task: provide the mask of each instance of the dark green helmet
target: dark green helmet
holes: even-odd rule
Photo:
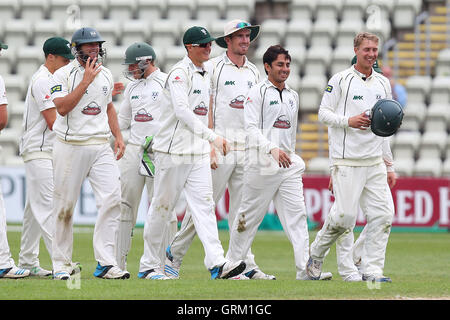
[[[399,102],[389,99],[382,99],[377,101],[371,110],[370,119],[371,117],[371,129],[374,134],[383,137],[387,137],[392,135],[397,132],[401,125],[404,113],[402,107]]]
[[[126,49],[124,63],[122,64],[127,66],[137,64],[137,68],[131,70],[128,66],[124,73],[125,77],[132,80],[142,79],[146,70],[150,64],[152,62],[156,59],[156,55],[154,49],[148,44],[144,42],[136,42],[131,45]]]
[[[156,55],[154,49],[148,44],[144,42],[136,42],[131,45],[126,49],[125,56],[125,60],[123,64],[126,65],[138,63],[141,61],[144,61],[149,60],[153,61],[156,59]]]

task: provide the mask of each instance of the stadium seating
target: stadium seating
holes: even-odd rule
[[[222,36],[225,23],[232,19],[240,18],[261,25],[260,37],[252,44],[248,57],[265,77],[262,56],[269,45],[280,44],[290,51],[292,59],[288,85],[299,92],[301,112],[316,114],[328,79],[332,75],[350,66],[350,61],[353,56],[353,39],[355,34],[362,30],[374,32],[381,37],[380,49],[386,41],[407,32],[412,34],[416,15],[425,10],[429,0],[278,0],[228,0],[222,1],[202,0],[18,0],[0,2],[0,40],[10,45],[0,58],[0,73],[5,80],[11,115],[8,130],[20,126],[22,109],[29,78],[43,61],[42,45],[47,38],[54,36],[62,36],[69,40],[76,29],[83,26],[91,26],[98,30],[106,42],[107,55],[106,66],[110,68],[116,81],[127,81],[123,75],[123,59],[126,48],[135,41],[146,41],[154,47],[157,55],[157,64],[164,72],[186,54],[181,42],[184,31],[193,24],[206,27],[214,37]],[[408,99],[401,129],[391,140],[397,172],[402,175],[450,176],[450,116],[448,105],[450,101],[450,49],[445,48],[432,56],[436,63],[429,77],[408,71],[409,77],[403,82],[407,91]],[[307,173],[328,172],[326,155],[320,158],[308,160]],[[13,136],[10,130],[5,139],[5,152],[10,155],[3,163],[15,164],[18,151],[7,138]],[[413,63],[410,59],[413,47],[399,49],[401,63]],[[211,57],[217,56],[225,50],[213,43]],[[299,150],[308,158],[308,149]],[[117,105],[123,97],[113,97]],[[382,64],[388,62],[387,57],[381,57]],[[288,8],[280,17],[280,8]],[[432,0],[443,4],[445,0]]]

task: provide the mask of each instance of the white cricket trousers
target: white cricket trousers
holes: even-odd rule
[[[40,238],[42,237],[50,257],[52,256],[52,239],[54,231],[54,221],[52,218],[54,185],[53,178],[53,164],[52,159],[36,159],[25,162],[26,186],[26,200],[23,219],[23,225],[21,239],[21,246],[19,256],[19,267],[24,268],[30,268],[39,266],[39,252]]]
[[[153,195],[154,178],[141,175],[139,171],[142,154],[140,145],[128,144],[124,154],[118,163],[120,171],[121,189],[122,200],[121,203],[121,211],[118,240],[116,251],[118,265],[122,270],[126,270],[126,259],[131,247],[131,241],[134,227],[136,223],[138,212],[144,186],[146,186],[148,199],[151,200]],[[167,235],[167,239],[164,240],[165,246],[161,252],[161,258],[165,257],[165,249],[171,242],[177,231],[177,217],[175,211],[172,218],[169,222],[169,226]]]
[[[118,166],[109,143],[92,145],[73,145],[62,142],[57,139],[54,144],[53,154],[54,174],[54,208],[52,213],[55,224],[55,230],[53,239],[52,254],[53,270],[56,272],[68,266],[72,262],[73,242],[73,213],[84,179],[88,178],[94,193],[98,212],[93,237],[94,257],[102,266],[117,265],[115,251],[119,223],[121,194],[120,183],[120,175]]]
[[[6,212],[3,197],[3,195],[0,184],[0,269],[4,269],[9,268],[14,266],[14,261],[11,256],[10,250],[7,238]]]
[[[241,202],[243,186],[244,166],[245,151],[233,151],[224,156],[218,152],[216,152],[218,160],[218,168],[211,170],[214,202],[217,206],[217,204],[224,194],[228,185],[229,199],[229,207],[228,222],[229,230],[231,230]],[[182,222],[182,224],[171,245],[171,253],[176,260],[181,262],[186,254],[196,234],[194,225],[190,210],[187,210]],[[246,266],[246,270],[254,270],[257,266],[252,253],[250,249],[245,260]]]
[[[378,275],[383,273],[385,253],[394,214],[394,207],[391,193],[387,181],[387,174],[384,162],[374,166],[364,167],[334,166],[332,171],[333,187],[335,198],[335,203],[329,213],[322,228],[318,233],[310,249],[310,257],[323,262],[326,252],[339,236],[348,230],[352,230],[355,226],[360,200],[364,207],[362,211],[366,214],[367,225],[366,238],[363,245],[362,260],[362,269],[364,274],[373,274]]]
[[[205,254],[204,264],[208,270],[222,265],[226,262],[223,249],[219,239],[214,206],[209,153],[194,159],[184,158],[155,151],[155,163],[156,171],[154,183],[154,195],[149,210],[144,228],[144,253],[141,258],[139,271],[144,272],[148,270],[161,268],[162,263],[159,252],[163,246],[163,240],[167,232],[167,222],[170,220],[183,188],[187,204],[187,210],[191,211],[195,228],[204,248]]]
[[[305,269],[308,257],[309,239],[306,208],[304,199],[302,177],[305,167],[303,160],[296,155],[291,155],[292,165],[288,168],[279,168],[275,160],[268,154],[272,167],[278,167],[272,172],[267,172],[259,167],[252,165],[246,166],[244,174],[244,184],[241,204],[238,213],[231,230],[229,248],[226,258],[233,261],[245,259],[247,253],[251,246],[258,229],[267,211],[271,201],[273,199],[278,216],[285,232],[293,247],[297,276]],[[268,254],[277,254],[273,252]]]

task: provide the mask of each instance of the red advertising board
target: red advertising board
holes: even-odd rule
[[[395,216],[393,222],[393,227],[450,227],[450,179],[446,178],[423,178],[419,177],[411,178],[402,177],[398,179],[396,186],[392,190],[395,208]],[[334,200],[334,198],[328,189],[329,177],[325,176],[304,176],[303,179],[305,201],[308,213],[308,217],[311,222],[322,224],[326,217]],[[228,194],[226,194],[218,205],[217,210],[217,215],[219,219],[226,217],[228,210]],[[365,225],[365,220],[364,215],[360,209],[357,220],[357,225]],[[276,212],[276,208],[269,208],[269,213]]]

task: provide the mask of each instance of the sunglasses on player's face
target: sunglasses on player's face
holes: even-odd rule
[[[191,43],[192,47],[197,47],[206,48],[212,46],[212,42],[207,42],[209,43],[197,44],[192,44]]]

